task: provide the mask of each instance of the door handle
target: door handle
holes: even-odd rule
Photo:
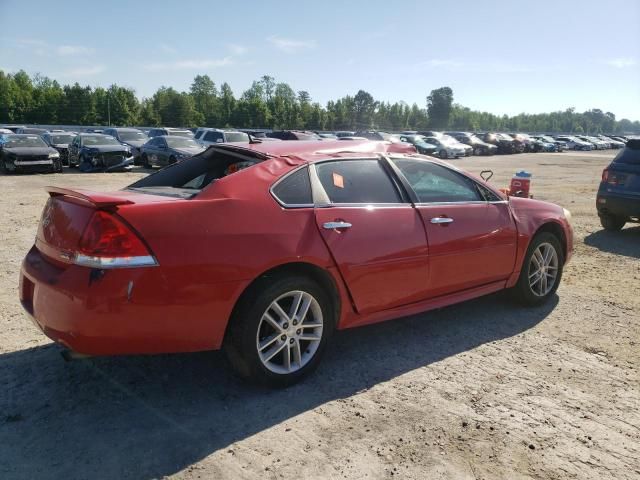
[[[430,223],[435,224],[446,224],[453,223],[454,220],[452,218],[446,217],[435,217],[430,220]]]
[[[334,221],[332,222],[327,222],[323,224],[323,228],[330,230],[337,229],[344,229],[351,228],[352,224],[347,222],[341,221]]]

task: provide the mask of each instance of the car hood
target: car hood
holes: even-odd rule
[[[191,147],[187,148],[183,148],[177,149],[178,148],[171,149],[175,152],[180,154],[189,155],[194,155],[202,152],[207,148],[203,147]]]
[[[65,143],[61,144],[56,143],[51,145],[53,146],[51,147],[58,148],[68,148],[68,145],[70,145]]]
[[[102,153],[115,152],[123,152],[127,150],[126,146],[122,145],[93,145],[91,146],[84,146],[83,149],[90,150],[96,150]]]
[[[18,156],[31,155],[42,155],[52,153],[58,153],[56,150],[50,147],[15,147],[11,148],[5,146],[4,151]]]
[[[139,148],[145,144],[148,140],[148,139],[144,140],[140,140],[126,141],[122,141],[124,144],[138,148]]]

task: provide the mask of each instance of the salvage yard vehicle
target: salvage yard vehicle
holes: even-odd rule
[[[473,151],[473,155],[492,155],[496,153],[498,149],[497,146],[484,142],[473,133],[463,132],[446,132],[446,134],[454,138],[461,143],[471,146]]]
[[[640,139],[632,139],[627,142],[625,149],[619,151],[610,164],[604,169],[596,200],[596,208],[603,228],[610,231],[620,231],[627,222],[640,222]]]
[[[555,140],[564,141],[569,149],[573,150],[590,151],[595,149],[594,145],[591,143],[580,139],[574,136],[570,135],[561,135],[555,136]]]
[[[219,143],[237,142],[242,143],[249,143],[250,139],[249,134],[241,131],[212,128],[198,128],[195,134],[195,140],[202,145],[206,146]]]
[[[69,167],[78,167],[83,171],[109,171],[130,170],[133,165],[133,158],[129,147],[120,143],[113,137],[109,135],[90,133],[81,133],[76,136],[69,146]]]
[[[426,142],[437,147],[437,151],[433,154],[443,159],[458,158],[465,156],[466,154],[465,150],[462,146],[452,143],[443,137],[423,137]]]
[[[73,140],[76,134],[68,132],[50,132],[42,135],[43,140],[50,146],[57,150],[60,155],[60,159],[63,165],[69,166],[68,154],[69,150],[69,145]]]
[[[62,163],[60,157],[60,153],[54,148],[48,145],[39,135],[27,134],[3,134],[0,143],[0,165],[4,173],[25,173],[48,172],[62,172]]]
[[[131,152],[134,158],[134,163],[137,164],[137,160],[139,159],[141,154],[140,149],[150,138],[141,130],[134,128],[109,128],[104,130],[104,134],[112,136],[121,143],[130,147]]]
[[[425,141],[424,137],[417,135],[400,135],[399,137],[402,142],[408,143],[413,145],[416,149],[419,154],[428,155],[438,155],[439,147]]]
[[[22,305],[46,335],[75,352],[88,355],[144,354],[223,349],[239,375],[269,386],[289,386],[315,369],[334,330],[361,326],[430,310],[506,289],[525,305],[541,305],[554,295],[574,246],[569,212],[554,204],[526,198],[507,197],[481,179],[431,157],[394,153],[402,145],[367,140],[214,145],[200,154],[167,167],[119,191],[109,193],[51,187],[34,242],[22,265],[19,292]]]
[[[150,139],[141,149],[141,161],[143,166],[150,168],[153,166],[164,166],[169,165],[202,152],[207,148],[195,141],[194,139],[176,136],[159,136]]]
[[[179,128],[173,128],[167,127],[169,128],[154,128],[150,129],[148,133],[148,137],[165,136],[178,136],[190,138],[194,138],[194,134],[191,130]]]

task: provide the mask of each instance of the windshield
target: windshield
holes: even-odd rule
[[[539,139],[543,141],[553,143],[555,140],[548,136],[540,136]]]
[[[51,141],[51,143],[56,144],[70,144],[74,137],[74,135],[69,135],[63,134],[61,135],[53,135],[50,137]]]
[[[241,132],[225,132],[226,141],[229,142],[249,142],[249,138],[248,134]]]
[[[141,132],[129,131],[122,131],[118,133],[118,134],[121,140],[126,141],[146,141],[148,138],[145,134]]]
[[[34,136],[28,135],[30,136],[9,136],[5,137],[7,141],[5,145],[9,148],[20,147],[47,147],[47,144],[43,141],[41,137],[33,135]]]
[[[200,146],[196,141],[190,138],[180,137],[167,137],[166,142],[170,148],[191,148]]]
[[[97,135],[93,136],[92,134],[88,136],[83,136],[82,141],[83,145],[89,145],[87,146],[96,145],[121,145],[115,138],[109,136]]]

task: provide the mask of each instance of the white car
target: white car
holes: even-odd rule
[[[249,143],[251,139],[247,133],[234,130],[226,130],[214,128],[197,128],[194,139],[199,143],[204,146],[220,143],[236,142]]]
[[[423,137],[425,142],[436,146],[439,149],[435,152],[437,156],[443,159],[464,157],[466,153],[464,148],[460,146],[455,143],[441,137],[440,138],[432,136],[426,137]]]
[[[556,141],[557,140],[566,142],[568,148],[572,150],[580,150],[589,151],[594,149],[594,145],[591,143],[570,135],[561,135],[559,136],[555,136]]]

